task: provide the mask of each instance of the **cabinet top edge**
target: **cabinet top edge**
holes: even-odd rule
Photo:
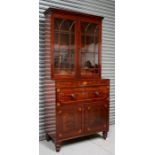
[[[95,18],[99,20],[101,20],[105,18],[101,16],[91,15],[93,14],[88,14],[76,11],[63,9],[52,8],[48,8],[44,13],[45,16],[49,14],[59,13],[68,14],[68,15],[71,14],[75,16],[80,16]]]

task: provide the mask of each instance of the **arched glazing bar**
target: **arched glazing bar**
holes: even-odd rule
[[[85,39],[84,44],[85,50],[89,50],[88,49],[86,45],[87,30],[88,30],[88,29],[91,24],[92,23],[88,23],[88,24],[85,29],[84,31],[84,35]]]
[[[88,48],[86,40],[87,40],[87,33],[88,29],[91,24],[92,23],[88,23],[84,30],[84,51],[83,52],[84,62],[86,62],[86,53],[84,52],[88,52]],[[85,65],[85,64],[84,63],[84,65]]]
[[[95,26],[94,35],[94,68],[99,68],[97,67],[98,65],[97,63],[97,66],[96,66],[95,62],[96,56],[96,52],[98,55],[98,50],[97,52],[96,50],[96,46],[99,46],[97,45],[96,44],[96,37],[99,36],[95,33],[98,31],[98,25]],[[98,56],[97,54],[97,58]],[[98,61],[98,57],[97,59]],[[98,49],[98,48],[97,47],[97,49]]]
[[[58,68],[60,68],[62,59],[61,50],[60,45],[61,47],[61,28],[63,24],[65,21],[64,19],[63,19],[60,24],[58,28],[58,45],[59,57]]]
[[[71,42],[72,36],[72,31],[71,31],[76,22],[74,21],[73,21],[70,26],[69,29],[69,47],[68,45],[69,58],[70,62],[69,60],[69,66],[72,70],[72,47],[70,46],[73,46]]]
[[[74,28],[76,21],[64,19],[58,19],[57,22],[58,23],[57,26],[56,30],[57,34],[58,41],[57,42],[58,46],[57,47],[58,54],[57,52],[58,58],[57,65],[56,65],[59,71],[60,69],[65,73],[70,72],[73,67],[75,62],[73,60],[75,55],[74,54],[74,42],[75,44],[74,31],[75,30]]]

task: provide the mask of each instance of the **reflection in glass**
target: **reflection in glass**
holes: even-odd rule
[[[99,38],[98,33],[99,33],[98,26],[97,24],[91,23],[82,22],[81,25],[81,70],[82,68],[81,73],[83,75],[94,75],[98,73],[98,36]]]

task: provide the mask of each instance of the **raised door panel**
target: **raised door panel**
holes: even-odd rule
[[[80,135],[82,132],[82,106],[80,105],[66,105],[62,106],[63,107],[57,109],[57,135],[59,139],[65,139],[76,136]]]
[[[86,133],[93,132],[106,131],[108,128],[108,102],[99,101],[95,103],[85,104],[84,113],[85,127],[85,131]]]

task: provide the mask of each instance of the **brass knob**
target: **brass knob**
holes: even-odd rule
[[[90,128],[87,128],[87,131],[90,131]]]

